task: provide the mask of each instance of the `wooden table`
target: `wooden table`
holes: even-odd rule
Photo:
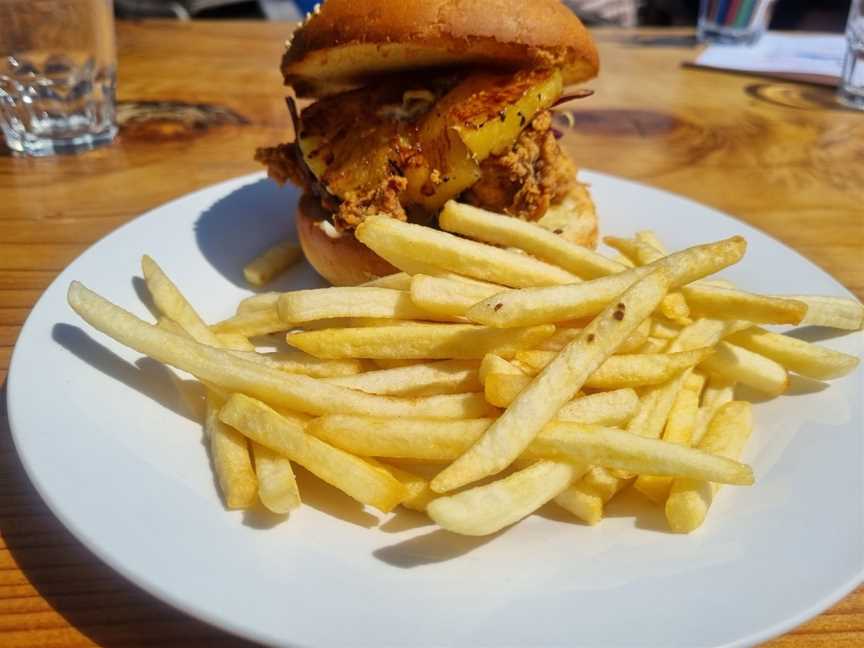
[[[685,195],[735,215],[784,241],[836,276],[860,297],[864,295],[864,115],[836,107],[829,89],[682,67],[695,51],[679,32],[615,31],[597,32],[603,68],[601,78],[590,84],[598,93],[579,105],[575,124],[564,140],[580,165],[638,180]],[[4,384],[13,344],[30,309],[59,271],[94,241],[145,210],[197,188],[258,169],[250,154],[256,146],[286,138],[290,131],[277,64],[289,25],[250,23],[197,23],[139,22],[119,25],[119,89],[124,125],[116,145],[81,156],[33,160],[0,156],[0,383]],[[3,389],[0,407],[0,645],[9,647],[174,645],[179,646],[244,645],[237,640],[170,609],[113,573],[70,535],[44,505],[29,482],[12,447]],[[778,646],[864,646],[864,588],[860,588],[835,607],[772,644]]]

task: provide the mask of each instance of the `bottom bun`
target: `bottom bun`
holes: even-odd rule
[[[335,286],[348,286],[361,284],[379,277],[399,272],[395,267],[377,255],[355,238],[352,232],[345,232],[335,236],[329,235],[321,225],[327,221],[328,215],[315,198],[307,194],[301,198],[296,218],[299,240],[306,258],[319,274]],[[560,204],[550,207],[541,219],[537,221],[539,225],[574,243],[591,248],[597,247],[598,229],[595,206],[585,185],[579,184]]]
[[[376,278],[398,272],[398,270],[356,239],[352,232],[344,232],[336,236],[330,236],[322,227],[328,216],[316,198],[304,193],[297,209],[296,224],[300,243],[306,258],[319,274],[334,286],[351,286],[361,284]]]

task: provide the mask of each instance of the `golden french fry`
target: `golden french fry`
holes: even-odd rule
[[[271,247],[252,260],[244,267],[243,271],[246,281],[255,286],[261,286],[267,283],[303,258],[302,251],[298,245],[291,241],[285,241]]]
[[[306,376],[289,374],[236,357],[233,353],[215,348],[166,332],[146,323],[94,293],[78,282],[72,282],[68,294],[69,305],[88,323],[125,345],[166,364],[179,368],[228,391],[244,393],[261,399],[275,406],[313,414],[334,413],[350,413],[371,415],[458,418],[479,417],[491,412],[481,394],[458,394],[409,399],[372,395],[330,384]]]
[[[233,427],[252,440],[298,463],[317,476],[362,503],[373,506],[384,512],[389,512],[405,498],[407,491],[399,481],[386,471],[370,464],[362,459],[327,444],[306,432],[302,428],[259,401],[240,394],[233,394],[220,410],[219,417],[222,422]]]
[[[341,415],[326,415],[313,420],[306,427],[308,433],[348,452],[361,456],[432,461],[451,461],[468,449],[492,423],[492,419],[484,418],[445,421],[425,419],[368,417]]]
[[[502,479],[449,496],[439,497],[428,504],[426,513],[441,527],[453,532],[465,535],[485,535],[493,533],[524,518],[561,493],[584,469],[566,462],[541,460]]]
[[[627,269],[620,264],[588,248],[570,242],[538,225],[450,200],[446,203],[439,216],[439,223],[442,229],[488,243],[520,249],[542,260],[558,265],[582,278],[594,278],[620,272]]]
[[[216,476],[227,508],[234,509],[246,509],[254,504],[258,487],[256,476],[251,462],[246,438],[236,430],[221,422],[218,417],[222,401],[214,392],[208,391],[206,404],[205,429]]]
[[[240,301],[236,309],[237,315],[254,311],[261,310],[275,309],[281,293],[277,292],[267,292],[250,296]]]
[[[572,342],[524,389],[503,414],[467,452],[436,476],[431,485],[435,492],[444,492],[455,489],[501,471],[517,458],[539,432],[582,387],[586,380],[651,313],[669,287],[669,276],[662,270],[650,274],[623,293],[617,301],[591,322],[577,339]]]
[[[605,236],[602,241],[607,245],[625,256],[635,262],[637,266],[644,266],[654,262],[664,257],[664,254],[653,246],[641,240],[610,236]]]
[[[238,357],[269,366],[275,369],[289,373],[305,375],[314,378],[332,378],[357,375],[366,370],[367,364],[364,360],[355,359],[322,360],[298,350],[290,349],[289,350],[265,354],[234,353]]]
[[[524,375],[524,371],[510,362],[493,353],[487,353],[483,358],[479,367],[478,376],[481,383],[485,385],[487,376],[492,373],[507,374]]]
[[[328,359],[351,358],[396,359],[480,359],[491,351],[501,355],[511,355],[519,350],[533,347],[554,333],[554,325],[545,325],[520,329],[496,329],[482,326],[457,324],[418,324],[416,325],[334,329],[289,334],[286,338],[287,343],[317,357]]]
[[[179,325],[190,337],[198,342],[219,348],[220,344],[218,339],[171,280],[167,276],[161,268],[151,257],[144,255],[141,261],[142,269],[147,287],[157,307],[161,313]]]
[[[807,312],[799,323],[805,326],[821,326],[849,330],[858,330],[864,327],[864,305],[853,299],[824,296],[802,295],[778,296],[779,298],[800,301],[807,305]]]
[[[712,455],[705,451],[638,435],[623,430],[555,421],[546,426],[529,447],[528,455],[556,459],[564,459],[641,474],[691,477],[721,483],[748,485],[753,483],[752,471],[748,466],[724,457]]]
[[[429,488],[429,481],[421,476],[391,464],[371,459],[367,457],[366,461],[385,470],[400,482],[406,489],[405,498],[399,503],[404,507],[420,512],[425,512],[428,504],[438,496]]]
[[[616,351],[616,354],[632,354],[637,353],[638,349],[642,347],[649,337],[650,329],[650,321],[646,319],[637,328],[624,342]]]
[[[423,275],[414,275],[411,280],[410,293],[411,299],[415,305],[426,312],[448,317],[461,316],[472,306],[486,298],[507,290],[505,287],[498,287],[486,286],[453,279]]]
[[[703,391],[695,428],[691,436],[691,445],[696,447],[705,434],[712,419],[722,406],[733,400],[734,395],[735,381],[720,377],[712,374],[708,379]]]
[[[669,340],[674,339],[680,334],[682,327],[674,322],[671,321],[664,318],[655,317],[651,319],[650,330],[650,336],[653,337]]]
[[[554,502],[562,508],[591,525],[596,525],[602,519],[604,502],[600,496],[590,490],[579,480],[571,485],[554,498]]]
[[[360,285],[364,287],[372,287],[387,288],[399,290],[410,290],[411,280],[411,275],[404,272],[399,272],[387,276],[376,278]]]
[[[255,464],[255,471],[258,481],[258,496],[262,504],[270,511],[279,514],[287,514],[301,506],[301,499],[295,476],[289,459],[260,444],[252,442],[251,446]]]
[[[718,457],[724,457],[735,460],[739,457],[752,431],[752,415],[750,402],[733,401],[723,406],[712,419],[707,432],[697,448]],[[689,478],[678,478],[673,483],[665,508],[667,520],[672,530],[678,532],[689,533],[701,526],[719,487],[715,482]]]
[[[240,335],[223,333],[225,334],[217,334],[216,336],[221,347],[228,350],[253,352],[256,350],[255,346],[251,343],[247,337]]]
[[[841,377],[853,371],[859,365],[859,359],[853,356],[788,336],[775,333],[754,326],[726,337],[729,342],[776,361],[789,370],[804,376],[818,380],[827,380]]]
[[[277,309],[280,319],[286,323],[299,324],[311,321],[345,317],[384,318],[397,320],[440,319],[412,303],[410,292],[386,288],[368,287],[341,287],[332,288],[301,290],[284,293],[280,296]]]
[[[755,294],[732,288],[726,288],[701,284],[691,284],[681,289],[695,317],[711,317],[719,319],[738,319],[757,323],[780,324],[799,324],[807,312],[807,305],[803,302],[791,299],[785,299]]]
[[[678,444],[690,447],[692,440],[692,436],[696,428],[698,417],[700,394],[705,381],[704,376],[693,374],[687,378],[683,388],[678,394],[668,416],[662,438],[665,442]],[[672,482],[672,477],[641,474],[634,483],[634,488],[656,503],[662,504],[668,495]]]
[[[587,379],[585,386],[594,389],[616,389],[660,384],[666,382],[685,369],[702,362],[713,353],[713,349],[707,346],[703,348],[667,354],[624,354],[611,356]],[[541,370],[556,357],[553,352],[535,351],[524,351],[516,353],[516,359],[537,371]]]
[[[247,337],[254,337],[284,331],[290,326],[281,320],[275,308],[249,310],[212,325],[211,330],[217,334],[238,334]]]
[[[576,398],[563,406],[556,415],[556,419],[563,422],[567,422],[598,425],[614,427],[626,424],[638,411],[641,404],[635,390],[628,388],[604,392],[600,392]]]
[[[740,260],[746,248],[746,243],[742,237],[735,237],[716,243],[693,247],[661,259],[652,264],[575,285],[514,290],[488,298],[472,307],[465,314],[470,321],[497,327],[514,327],[532,324],[553,323],[580,318],[598,313],[628,288],[643,277],[659,268],[664,268],[669,272],[672,287],[680,286],[711,274]]]
[[[649,337],[637,351],[639,354],[655,354],[664,352],[669,346],[670,340],[651,337]]]
[[[660,311],[664,316],[676,322],[680,323],[689,322],[691,315],[691,310],[685,297],[681,292],[676,291],[666,295],[661,302]]]
[[[788,389],[789,379],[786,369],[779,363],[759,354],[722,340],[715,348],[716,353],[701,362],[700,367],[706,371],[746,385],[764,393],[774,396],[780,395]]]
[[[478,365],[476,361],[468,360],[446,360],[442,361],[413,364],[409,366],[363,373],[357,375],[326,379],[328,382],[373,394],[381,394],[399,396],[423,396],[448,393],[476,392],[482,390],[478,374]]]
[[[659,252],[663,256],[667,256],[669,253],[667,249],[657,236],[653,230],[641,230],[636,233],[636,240],[649,245]]]
[[[386,217],[371,217],[364,220],[355,231],[356,237],[380,256],[392,263],[394,258],[407,256],[467,276],[508,286],[530,286],[564,284],[578,282],[579,278],[560,268],[529,257],[458,237],[448,233]]]

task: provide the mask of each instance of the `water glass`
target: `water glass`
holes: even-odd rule
[[[847,46],[842,74],[838,90],[838,99],[847,106],[864,110],[864,0],[852,0],[846,31]]]
[[[700,7],[698,23],[699,40],[710,42],[734,45],[752,45],[764,34],[771,19],[775,0],[700,0]]]
[[[15,153],[37,156],[84,151],[110,142],[116,134],[115,109],[116,62],[112,1],[108,0],[0,0],[0,124],[7,147]]]

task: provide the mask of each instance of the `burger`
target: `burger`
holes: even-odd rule
[[[288,44],[281,67],[285,82],[295,93],[287,100],[295,131],[295,141],[257,150],[256,157],[276,182],[291,182],[304,190],[296,215],[299,239],[307,259],[321,275],[335,285],[353,285],[397,271],[356,239],[352,231],[368,216],[381,215],[435,227],[439,211],[450,198],[535,223],[575,243],[594,247],[597,235],[596,213],[586,187],[577,180],[575,165],[559,145],[550,110],[560,103],[587,93],[569,89],[597,75],[598,53],[584,25],[558,0],[327,0],[308,16]]]

